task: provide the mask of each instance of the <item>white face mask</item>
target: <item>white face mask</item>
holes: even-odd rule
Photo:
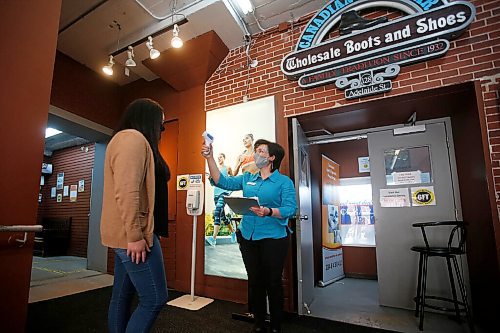
[[[269,164],[268,158],[266,157],[262,157],[260,154],[256,153],[254,155],[254,159],[256,166],[260,169],[261,169]]]

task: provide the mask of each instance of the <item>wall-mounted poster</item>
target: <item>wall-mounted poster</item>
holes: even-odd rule
[[[69,186],[67,185],[63,187],[63,196],[65,197],[69,195]]]
[[[56,187],[51,187],[51,198],[55,198],[56,196]]]
[[[59,193],[57,195],[57,203],[63,202],[62,201],[62,195],[63,194]]]
[[[56,186],[57,190],[61,190],[63,189],[64,179],[64,172],[62,172],[57,174]]]
[[[253,157],[254,151],[253,147],[255,140],[264,139],[275,142],[275,101],[273,96],[264,98],[211,111],[206,113],[206,131],[214,137],[213,146],[213,154],[219,168],[224,175],[239,175],[245,172],[258,173]],[[207,178],[205,189],[205,274],[244,279],[248,278],[246,272],[234,233],[241,218],[231,211],[224,201],[224,196],[243,196],[241,191],[228,191],[212,186]],[[227,253],[232,255],[222,257],[220,253]],[[206,174],[209,169],[206,165]]]
[[[79,180],[78,185],[78,192],[84,192],[85,188],[85,180]]]
[[[70,201],[72,202],[76,202],[77,200],[77,185],[71,185],[70,190]]]
[[[322,256],[323,270],[322,279],[319,283],[320,286],[325,286],[344,277],[343,264],[343,258],[342,241],[339,223],[340,214],[339,213],[339,207],[340,203],[338,190],[340,181],[339,179],[340,171],[340,166],[335,162],[324,155],[322,155],[322,210]]]

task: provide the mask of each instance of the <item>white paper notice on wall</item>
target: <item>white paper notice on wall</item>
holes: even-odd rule
[[[61,172],[57,174],[56,187],[58,190],[62,190],[63,189],[64,179],[64,172]]]
[[[69,195],[69,187],[67,184],[65,187],[64,185],[63,192],[63,196],[65,197]]]
[[[71,185],[70,188],[70,202],[76,202],[77,200],[77,185]]]
[[[436,204],[436,200],[435,196],[434,187],[433,186],[430,186],[426,187],[412,187],[411,189],[412,201],[412,205],[415,206],[435,206]]]
[[[409,172],[396,172],[392,173],[393,177],[394,184],[397,185],[412,184],[416,184],[421,183],[421,172],[419,171],[411,171]]]
[[[85,190],[85,180],[79,180],[78,185],[78,192],[84,192]]]
[[[380,203],[381,207],[410,207],[410,200],[408,188],[396,188],[394,189],[380,189]]]
[[[370,171],[369,157],[358,157],[358,165],[359,173],[369,173]]]

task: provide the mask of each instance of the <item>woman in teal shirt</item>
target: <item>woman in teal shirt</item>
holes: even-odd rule
[[[240,248],[245,266],[247,271],[249,287],[249,303],[255,316],[254,332],[265,332],[266,294],[269,298],[269,302],[271,325],[272,332],[281,332],[281,326],[283,306],[282,272],[288,248],[288,219],[294,216],[297,208],[295,188],[291,179],[278,171],[279,167],[284,156],[284,149],[278,144],[264,140],[257,140],[254,145],[255,153],[254,158],[256,164],[260,171],[256,174],[245,173],[238,176],[232,177],[221,174],[214,159],[211,146],[202,145],[202,154],[207,160],[211,177],[216,186],[229,191],[235,191],[242,190],[245,197],[258,197],[261,207],[251,207],[248,214],[244,215],[239,227],[241,233],[240,242]]]

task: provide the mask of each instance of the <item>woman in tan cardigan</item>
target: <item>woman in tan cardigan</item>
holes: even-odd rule
[[[159,236],[167,236],[168,196],[167,185],[170,175],[168,167],[159,152],[158,143],[163,130],[164,116],[162,107],[157,103],[148,99],[138,99],[129,105],[122,117],[121,123],[108,145],[105,158],[103,204],[101,222],[101,237],[103,245],[113,248],[115,255],[115,270],[113,290],[108,316],[109,332],[149,332],[158,314],[167,300],[167,287],[162,254],[159,240]],[[134,312],[130,315],[131,299],[136,291],[140,301]]]

